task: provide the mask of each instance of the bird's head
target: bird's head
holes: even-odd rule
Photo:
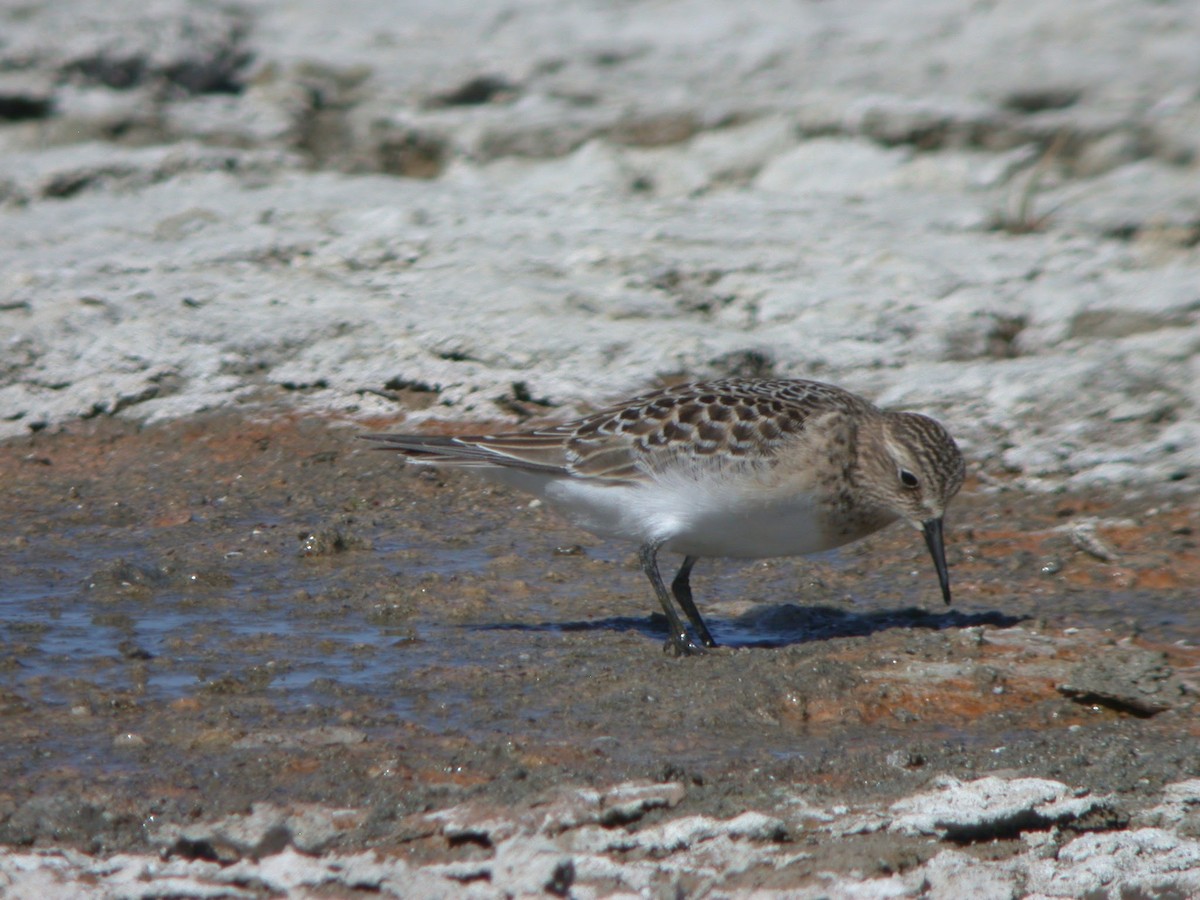
[[[905,412],[884,412],[872,441],[867,443],[860,461],[863,477],[860,485],[867,491],[872,502],[889,513],[910,523],[923,533],[936,567],[944,599],[950,604],[949,576],[945,561],[943,530],[943,518],[946,507],[964,482],[965,466],[963,457],[952,437],[940,423],[926,416]]]

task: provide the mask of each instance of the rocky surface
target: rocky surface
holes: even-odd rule
[[[1195,484],[1200,458],[1200,12],[1194,3],[1054,5],[1032,2],[906,4],[464,2],[65,2],[0,9],[0,515],[17,526],[0,538],[0,841],[0,890],[17,896],[570,895],[1129,897],[1198,894]],[[919,611],[929,574],[911,535],[885,534],[833,561],[769,563],[730,575],[714,564],[704,606],[727,649],[692,667],[651,653],[661,636],[628,562],[506,493],[397,471],[352,445],[352,427],[461,427],[561,416],[663,381],[723,374],[814,376],[944,419],[967,451],[971,477],[951,521],[951,561],[961,610],[944,616]]]

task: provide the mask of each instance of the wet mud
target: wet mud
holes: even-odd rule
[[[682,786],[677,795],[645,813],[646,824],[681,813],[731,817],[800,797],[813,805],[889,803],[944,777],[1042,776],[1115,799],[1080,829],[1118,829],[1169,784],[1199,776],[1200,554],[1196,500],[1184,485],[1083,494],[1030,494],[995,474],[971,478],[946,519],[955,606],[945,609],[921,536],[899,526],[833,555],[745,564],[703,560],[692,578],[697,601],[722,648],[682,660],[663,652],[665,628],[630,547],[601,542],[565,524],[525,496],[458,473],[411,468],[355,439],[363,426],[288,416],[257,420],[225,413],[156,427],[96,419],[0,445],[0,834],[8,846],[65,846],[96,853],[145,850],[221,860],[247,851],[179,838],[180,828],[272,804],[313,804],[354,811],[312,851],[372,849],[417,860],[469,858],[480,842],[430,831],[426,813],[467,804],[480,810],[529,808],[557,790],[633,782]],[[807,839],[802,862],[758,885],[791,886],[818,871],[891,872],[922,863],[934,850],[927,839],[868,830]],[[1009,833],[963,838],[981,856],[1004,854]]]

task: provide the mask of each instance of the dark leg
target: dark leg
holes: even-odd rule
[[[640,559],[643,570],[653,586],[668,621],[670,632],[670,644],[676,655],[687,655],[702,650],[692,640],[677,613],[660,575],[657,564],[657,553],[662,543],[651,543],[642,546],[640,550]]]
[[[686,556],[671,586],[672,593],[694,627],[702,642],[707,647],[716,647],[717,645],[706,626],[693,600],[690,584],[690,573],[698,558],[691,556]]]

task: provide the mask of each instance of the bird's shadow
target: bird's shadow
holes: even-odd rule
[[[841,637],[860,637],[895,629],[918,629],[935,630],[958,629],[987,625],[1002,628],[1012,627],[1031,618],[996,612],[968,613],[952,610],[936,612],[914,607],[866,612],[854,612],[831,606],[807,606],[785,604],[751,610],[733,619],[705,618],[719,646],[728,647],[776,648]],[[544,623],[509,623],[474,626],[479,630],[508,630],[532,632],[612,631],[635,631],[659,640],[666,640],[668,633],[666,616],[657,612],[645,617],[616,616],[593,620]]]

